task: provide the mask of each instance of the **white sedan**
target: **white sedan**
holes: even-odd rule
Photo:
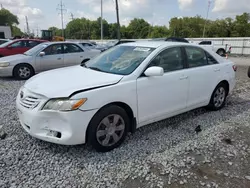
[[[49,42],[47,43],[43,43],[31,49],[23,54],[14,55],[6,57],[0,58],[0,76],[3,77],[13,76],[19,79],[25,80],[31,77],[36,73],[53,69],[58,68],[76,65],[80,65],[82,63],[101,53],[101,51],[97,50],[93,50],[84,48],[80,45],[76,43],[68,42]]]
[[[39,139],[58,144],[69,145],[83,144],[87,142],[99,151],[109,151],[119,146],[124,140],[128,132],[148,124],[197,108],[205,106],[213,110],[219,110],[224,106],[227,97],[234,87],[236,67],[234,63],[196,45],[182,43],[162,42],[137,42],[119,45],[106,51],[82,65],[48,71],[37,75],[28,80],[18,93],[16,103],[18,114],[22,127],[31,135]]]

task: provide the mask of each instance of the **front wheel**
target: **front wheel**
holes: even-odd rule
[[[24,64],[19,64],[21,65],[17,65],[14,69],[13,73],[15,78],[19,79],[20,80],[26,80],[33,76],[34,75],[34,71],[32,67],[30,65]]]
[[[121,144],[124,140],[127,134],[130,121],[128,116],[125,110],[122,108],[118,106],[108,106],[100,111],[94,116],[89,125],[88,131],[87,132],[87,136],[89,144],[95,149],[100,152],[106,152],[111,150],[121,145]]]
[[[228,88],[225,83],[220,83],[215,89],[211,97],[209,105],[207,106],[210,110],[214,110],[215,111],[219,110],[225,106],[226,100],[228,93]]]

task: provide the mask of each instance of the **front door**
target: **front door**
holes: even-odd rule
[[[185,70],[183,54],[181,48],[177,47],[166,49],[159,53],[153,61],[152,60],[148,67],[155,66],[159,66],[163,68],[165,72],[163,76],[152,77],[148,77],[142,76],[137,79],[137,88],[138,108],[139,124],[142,125],[155,121],[166,118],[170,114],[186,108],[189,79],[186,75],[186,70]]]
[[[44,71],[53,69],[57,68],[64,67],[64,62],[63,45],[61,44],[52,44],[43,50],[43,51],[45,54],[44,56],[40,56],[39,53],[36,58],[37,58],[36,62],[40,62],[40,71]]]

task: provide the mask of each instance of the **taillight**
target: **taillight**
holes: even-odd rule
[[[234,65],[232,67],[235,72],[237,71],[237,67],[238,66]]]

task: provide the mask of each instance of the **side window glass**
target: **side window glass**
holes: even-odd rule
[[[28,41],[27,44],[28,42],[28,47],[32,47],[30,48],[34,47],[40,43],[36,41]]]
[[[207,60],[209,65],[218,64],[217,60],[211,55],[210,54],[206,52]]]
[[[176,47],[168,49],[167,49],[163,51],[155,57],[155,59],[150,63],[150,67],[153,66],[159,66],[163,68],[164,70],[164,72],[168,72],[173,71],[180,70],[184,68],[183,62],[182,51],[181,53],[181,48],[177,47]]]
[[[207,60],[206,55],[203,49],[194,47],[185,47],[187,56],[187,62],[190,68],[196,67],[203,66],[207,65]]]
[[[45,51],[45,55],[53,55],[62,54],[63,53],[62,46],[61,44],[55,44],[57,45],[52,45],[43,50],[44,53]]]
[[[81,48],[73,44],[67,44],[65,45],[64,46],[64,53],[78,53],[83,51]]]
[[[11,45],[12,48],[15,48],[24,47],[24,41],[20,41],[16,42],[12,44]]]

